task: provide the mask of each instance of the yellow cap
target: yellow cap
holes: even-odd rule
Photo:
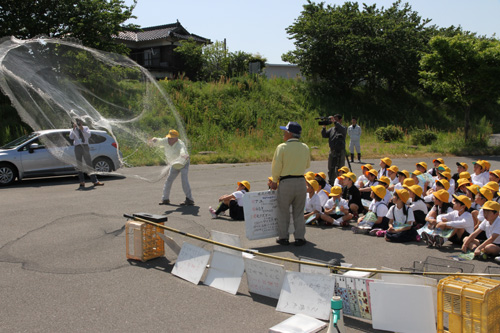
[[[390,179],[388,177],[384,176],[383,176],[378,179],[379,184],[381,182],[387,185],[390,185]]]
[[[417,176],[422,175],[422,172],[418,171],[420,170],[416,170],[412,172],[412,176],[414,174]]]
[[[471,201],[470,198],[464,195],[456,196],[458,195],[453,195],[453,198],[458,201],[464,204],[467,208],[468,209],[470,209],[471,205]]]
[[[318,172],[320,173],[316,173],[315,176],[319,176],[324,179],[326,179],[326,174],[323,172]]]
[[[490,169],[491,165],[491,163],[489,161],[485,160],[483,160],[484,166],[485,164],[485,169],[488,170]]]
[[[423,168],[427,170],[427,163],[425,162],[420,162],[416,163],[416,166],[420,166],[419,165],[423,167]]]
[[[307,179],[306,181],[308,182],[315,192],[317,192],[318,191],[320,187],[318,182],[315,180],[314,179],[312,180]]]
[[[499,184],[497,182],[491,181],[487,183],[482,187],[484,187],[492,191],[493,192],[498,192],[499,190]]]
[[[361,169],[365,168],[365,169],[369,170],[373,169],[373,166],[370,164],[366,164],[362,166],[361,165]]]
[[[457,182],[459,188],[460,187],[464,185],[470,185],[470,183],[468,179],[463,178],[459,178]]]
[[[329,196],[334,197],[332,196],[337,196],[341,195],[342,192],[342,188],[338,186],[334,186],[331,188],[331,192],[330,192]]]
[[[406,178],[410,177],[410,173],[406,170],[401,170],[397,172],[399,177],[399,174],[403,174]]]
[[[436,183],[442,184],[441,185],[445,188],[443,189],[448,190],[450,187],[450,183],[445,179],[441,179],[436,181]]]
[[[459,178],[461,178],[470,179],[471,177],[470,173],[466,171],[459,173]]]
[[[488,189],[484,187],[482,187],[481,189],[480,187],[479,193],[483,195],[487,200],[492,200],[493,198],[493,192]]]
[[[433,163],[439,162],[440,164],[444,164],[444,160],[441,158],[436,158],[438,159],[433,159]]]
[[[395,173],[396,173],[400,170],[399,169],[396,165],[392,165],[392,166],[387,169],[391,171]]]
[[[392,165],[392,160],[390,158],[386,157],[385,157],[380,160],[383,162],[389,167]]]
[[[441,189],[441,190],[434,192],[433,191],[433,196],[435,197],[442,202],[446,203],[449,202],[449,193],[445,190]]]
[[[414,179],[412,178],[406,178],[405,180],[404,178],[403,185],[404,186],[411,186],[416,184]]]
[[[378,174],[377,170],[373,169],[372,169],[367,172],[375,176],[378,176]]]
[[[493,170],[495,171],[490,171],[489,173],[494,175],[498,178],[500,178],[500,170]]]
[[[486,164],[484,162],[486,161],[482,160],[477,160],[479,161],[473,162],[473,165],[477,165],[476,164],[480,166],[484,169],[485,169]]]
[[[179,135],[178,131],[177,131],[173,129],[172,128],[166,136],[168,138],[178,138],[179,136]]]
[[[494,201],[487,201],[482,207],[483,210],[488,210],[493,211],[500,212],[500,205],[498,202]]]
[[[345,166],[342,167],[337,169],[339,170],[337,171],[343,171],[345,173],[350,172],[349,168]]]
[[[385,187],[381,185],[377,185],[375,186],[371,186],[371,189],[375,195],[381,199],[383,199],[385,196],[387,191]]]
[[[238,186],[243,185],[249,192],[250,190],[250,183],[248,181],[244,180],[241,181],[237,183]]]
[[[459,166],[463,167],[465,170],[466,172],[468,169],[468,164],[463,162],[457,162],[456,165]]]
[[[405,186],[403,187],[410,191],[414,193],[417,197],[421,197],[423,192],[422,188],[418,185],[413,185],[409,186]]]
[[[477,195],[479,193],[480,187],[479,185],[473,184],[472,185],[465,187],[475,195]]]
[[[348,172],[344,174],[340,177],[344,179],[347,178],[351,179],[354,183],[355,182],[357,178],[355,174],[351,172]]]
[[[409,194],[407,190],[405,189],[399,189],[395,191],[398,197],[405,203],[407,202],[409,198]]]
[[[307,172],[303,175],[306,177],[308,177],[308,176],[313,178],[314,180],[315,176],[315,173],[311,171]]]

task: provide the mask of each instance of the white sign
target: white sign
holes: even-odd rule
[[[194,284],[198,284],[205,270],[207,264],[210,258],[210,252],[204,249],[190,244],[186,242],[184,242],[173,269],[171,273]]]
[[[335,282],[335,277],[324,275],[308,273],[303,273],[287,271],[276,310],[283,312],[295,314],[301,313],[323,320],[329,320],[329,316],[331,311],[331,299],[334,294]]]
[[[241,255],[234,255],[218,251],[214,251],[212,258],[211,264],[204,282],[204,284],[208,285],[217,289],[225,291],[232,294],[236,294],[240,284],[244,270],[244,263]]]
[[[245,258],[245,269],[247,276],[248,288],[251,293],[253,293],[277,299],[279,298],[285,274],[284,266],[254,259]]]
[[[276,191],[264,191],[262,192],[252,192],[246,193],[243,199],[244,214],[246,229],[246,237],[250,240],[269,238],[278,236],[277,207],[277,195]]]
[[[240,239],[238,235],[231,234],[213,230],[211,232],[211,239],[217,242],[237,247],[241,247]],[[214,251],[224,252],[227,253],[235,255],[241,255],[241,252],[236,250],[217,245],[214,245]]]

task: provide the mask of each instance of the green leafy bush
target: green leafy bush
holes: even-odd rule
[[[437,140],[437,135],[434,131],[427,129],[416,129],[412,131],[411,136],[411,144],[414,145],[428,145]]]
[[[389,125],[385,127],[380,127],[376,129],[375,134],[378,140],[386,142],[396,141],[400,141],[404,138],[404,133],[401,127],[392,125]]]

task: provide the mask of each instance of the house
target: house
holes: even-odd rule
[[[172,78],[178,74],[183,72],[179,55],[174,52],[175,48],[180,45],[183,41],[191,39],[201,44],[210,44],[211,40],[206,38],[190,33],[177,21],[176,23],[142,28],[138,31],[127,31],[121,32],[113,38],[118,42],[125,44],[131,51],[129,57],[148,70],[156,79]]]

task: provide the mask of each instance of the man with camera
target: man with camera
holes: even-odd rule
[[[327,130],[325,121],[318,123],[323,126],[321,133],[323,138],[329,138],[329,143],[330,151],[328,161],[328,173],[329,183],[333,186],[335,180],[337,176],[337,170],[345,165],[345,140],[347,132],[346,128],[342,124],[342,117],[340,114],[336,114],[336,115],[328,117],[329,122],[335,125]]]

